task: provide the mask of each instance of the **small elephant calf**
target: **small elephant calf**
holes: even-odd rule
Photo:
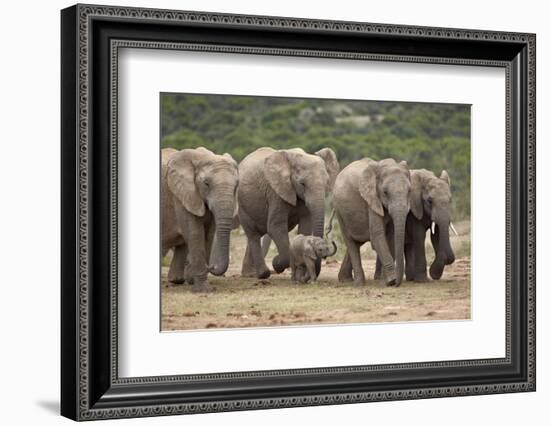
[[[298,235],[290,241],[290,256],[291,280],[306,283],[310,280],[315,283],[317,277],[315,265],[317,260],[324,259],[329,256],[336,254],[337,248],[335,242],[332,242],[332,246],[322,238],[313,236]]]

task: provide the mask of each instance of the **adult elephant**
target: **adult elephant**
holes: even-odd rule
[[[407,218],[405,248],[405,274],[406,280],[422,282],[427,281],[427,265],[425,247],[426,230],[430,229],[430,236],[435,253],[435,257],[429,269],[429,273],[432,279],[437,280],[441,278],[445,266],[454,263],[455,256],[450,243],[449,228],[456,232],[451,222],[451,200],[450,177],[444,169],[438,178],[433,172],[423,169],[418,170],[411,170],[411,210]],[[380,274],[380,264],[377,258],[377,274]]]
[[[380,258],[382,263],[382,274],[387,285],[400,285],[403,275],[403,254],[406,218],[409,211],[411,186],[409,169],[405,161],[399,163],[392,159],[377,161],[366,158],[351,163],[341,171],[336,180],[334,188],[334,202],[335,212],[340,225],[347,250],[338,275],[340,281],[353,281],[359,285],[365,284],[365,277],[361,262],[360,247],[369,240]],[[396,256],[394,261],[384,232],[388,226],[393,226],[395,233],[394,243]]]
[[[331,148],[324,148],[314,153],[323,159],[329,176],[329,192],[325,195],[329,197],[331,205],[332,200],[330,199],[336,177],[340,171],[340,166],[335,153]],[[272,241],[268,234],[263,236],[261,241],[262,253],[263,257],[265,258],[270,249],[271,241]],[[252,264],[247,264],[245,269],[243,275],[248,276],[255,276],[255,271]],[[307,235],[311,235],[311,230],[302,225],[300,228],[299,233]],[[320,272],[318,263],[317,268],[317,275]],[[309,212],[305,211],[306,216]]]
[[[324,229],[325,198],[338,172],[338,165],[333,151],[327,148],[318,152],[314,155],[306,153],[301,149],[276,150],[266,147],[257,150],[245,157],[239,166],[240,181],[238,190],[239,220],[247,236],[247,247],[243,261],[242,276],[254,275],[260,278],[270,277],[270,271],[265,262],[261,246],[261,237],[267,234],[275,243],[278,251],[272,262],[274,270],[278,273],[282,272],[290,265],[289,242],[288,232],[298,224],[298,233],[322,237]],[[320,269],[320,262],[316,262],[317,273]]]
[[[238,182],[238,173],[237,164],[229,154],[217,155],[204,148],[177,150],[168,148],[162,150],[161,217],[162,241],[162,254],[165,255],[169,249],[173,249],[174,255],[169,269],[168,280],[174,283],[182,283],[186,280],[193,284],[193,292],[204,292],[212,289],[207,281],[207,274],[222,275],[227,270],[229,261],[229,242],[231,226],[236,205],[236,190]],[[208,264],[214,234],[218,242],[218,254],[215,263]]]

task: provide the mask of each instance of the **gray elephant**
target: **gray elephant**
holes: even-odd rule
[[[451,200],[450,179],[448,173],[444,170],[438,178],[433,172],[423,169],[411,170],[411,210],[407,218],[405,246],[405,274],[406,280],[411,281],[423,282],[428,280],[426,271],[427,267],[425,245],[426,231],[430,228],[430,234],[435,253],[435,258],[429,269],[429,273],[432,279],[437,280],[441,278],[445,266],[454,263],[455,257],[450,243],[449,228],[456,233],[451,221]],[[377,258],[376,275],[380,275],[381,265]]]
[[[353,162],[341,171],[336,180],[334,188],[334,204],[336,216],[339,222],[347,249],[338,276],[340,281],[353,281],[357,284],[365,284],[365,277],[361,262],[360,251],[361,245],[368,241],[380,257],[382,264],[382,274],[387,285],[400,285],[403,275],[403,254],[405,225],[410,206],[411,187],[410,174],[407,164],[403,161],[399,163],[392,159],[377,161],[367,158]],[[395,230],[395,262],[386,239],[385,231],[387,226],[393,226]]]
[[[324,148],[314,153],[321,157],[325,162],[327,170],[329,174],[329,191],[326,195],[330,198],[334,184],[335,180],[337,176],[340,171],[340,167],[335,152],[330,148]],[[269,250],[271,242],[272,241],[268,234],[263,236],[261,242],[262,252],[264,259],[267,254]],[[255,274],[252,264],[248,273],[251,277]],[[300,231],[305,234],[306,230],[302,227]],[[330,205],[333,201],[330,199]],[[317,273],[321,272],[318,269]]]
[[[324,149],[314,155],[305,153],[302,149],[275,150],[267,147],[258,149],[243,159],[239,166],[240,181],[238,191],[239,221],[247,236],[247,247],[243,261],[242,276],[254,275],[260,278],[270,277],[270,271],[266,265],[261,246],[261,237],[267,234],[276,243],[278,254],[273,260],[273,268],[278,273],[282,272],[290,265],[289,242],[288,232],[298,225],[298,233],[323,237],[325,206],[325,198],[338,172],[336,157],[331,149]],[[320,269],[320,261],[316,266],[317,275]]]
[[[330,244],[322,238],[310,235],[308,236],[299,234],[292,238],[290,242],[290,258],[291,280],[305,283],[309,281],[315,282],[318,277],[315,266],[317,262],[330,256],[334,256],[337,251],[337,247],[334,241]]]
[[[169,269],[168,280],[174,283],[182,283],[186,281],[193,283],[193,292],[202,292],[212,290],[207,281],[207,272],[220,276],[227,270],[229,261],[229,243],[231,226],[236,206],[236,191],[238,183],[238,173],[237,164],[229,154],[217,155],[204,148],[177,150],[168,148],[162,150],[161,202],[162,255],[165,256],[169,249],[173,249],[173,258]],[[214,235],[218,242],[217,255],[212,257],[216,262],[208,264]]]

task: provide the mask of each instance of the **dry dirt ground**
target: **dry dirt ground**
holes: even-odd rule
[[[162,315],[161,329],[165,331],[197,329],[254,327],[320,324],[367,323],[470,319],[470,284],[469,223],[455,224],[460,235],[451,240],[457,258],[454,264],[447,267],[441,280],[424,283],[404,282],[398,287],[387,287],[380,281],[368,280],[366,285],[358,287],[351,283],[339,283],[336,279],[344,249],[339,250],[337,258],[324,262],[318,283],[312,284],[295,284],[289,278],[289,270],[279,275],[274,274],[267,280],[240,277],[240,267],[246,241],[244,236],[238,231],[234,231],[231,251],[232,255],[230,267],[224,277],[209,277],[209,281],[217,290],[208,294],[193,294],[188,284],[174,285],[166,281],[167,267],[162,267],[162,289],[161,293]],[[367,278],[373,276],[375,259],[369,244],[365,244],[363,251],[363,265]],[[267,257],[267,264],[271,265],[271,259],[276,251],[272,248]]]

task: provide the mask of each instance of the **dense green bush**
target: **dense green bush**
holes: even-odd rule
[[[426,168],[438,174],[445,168],[451,176],[455,219],[470,217],[470,105],[367,101],[303,99],[243,96],[209,95],[189,95],[162,93],[161,98],[161,146],[180,149],[204,146],[218,153],[228,152],[238,161],[242,160],[247,154],[262,146],[270,146],[276,149],[299,147],[310,153],[327,146],[334,149],[342,167],[365,156],[375,159],[392,158],[407,161],[410,168]]]

